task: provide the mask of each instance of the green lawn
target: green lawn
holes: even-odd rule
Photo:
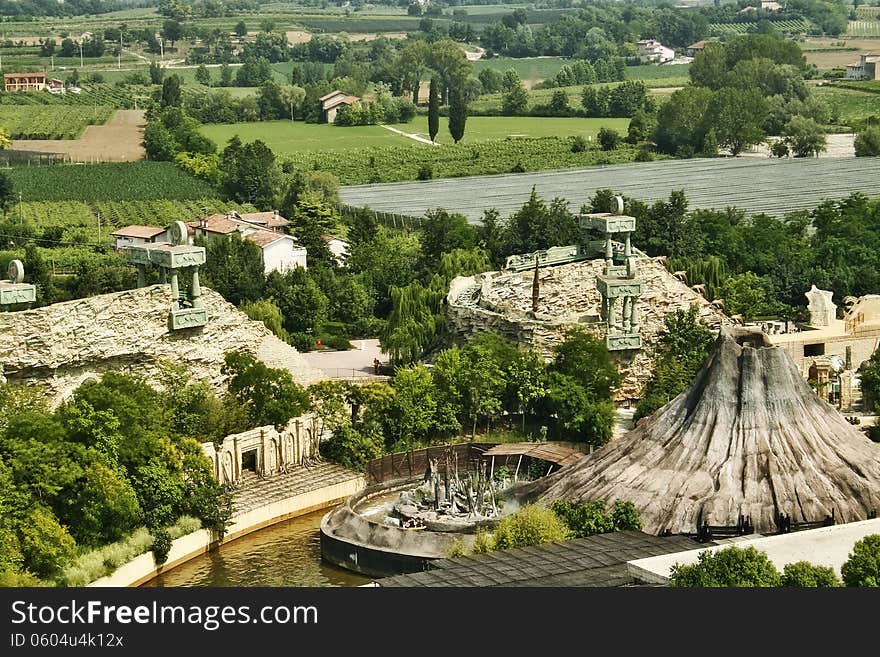
[[[811,88],[813,95],[827,102],[839,116],[838,124],[851,126],[854,121],[858,121],[870,116],[880,116],[880,95],[867,91],[857,91],[848,89],[824,86]]]
[[[503,72],[511,68],[516,70],[523,80],[542,80],[555,76],[562,66],[570,60],[557,57],[516,58],[504,57],[496,57],[491,59],[476,60],[473,64],[474,75],[478,75],[480,71],[486,68],[491,68]]]
[[[629,119],[611,118],[566,118],[544,117],[469,117],[466,123],[465,138],[468,142],[501,139],[508,137],[529,137],[533,138],[554,136],[565,137],[578,135],[595,137],[601,127],[608,127],[624,134],[628,127]],[[421,116],[406,124],[399,124],[392,127],[427,138],[427,117]],[[437,136],[438,143],[452,143],[445,117],[441,117],[440,131]]]
[[[343,127],[324,124],[308,124],[301,121],[281,121],[204,125],[202,132],[222,149],[228,140],[236,134],[246,143],[260,138],[278,154],[309,151],[337,151],[374,146],[408,145],[419,146],[418,142],[395,134],[379,126]]]

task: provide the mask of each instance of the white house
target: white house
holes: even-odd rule
[[[140,245],[167,241],[167,229],[153,226],[133,225],[129,225],[110,234],[115,238],[115,246],[116,250],[121,250],[129,247],[133,245]]]
[[[655,63],[662,64],[671,62],[675,59],[675,54],[673,49],[664,46],[658,40],[651,39],[637,41],[637,49],[640,62],[645,63]]]
[[[869,53],[859,55],[859,61],[853,64],[847,65],[845,78],[849,80],[880,80],[880,55]]]
[[[257,245],[261,251],[261,257],[265,274],[274,271],[285,272],[297,267],[307,268],[307,250],[299,245],[295,238],[282,232],[281,228],[289,223],[285,218],[274,212],[240,214],[233,211],[227,214],[215,214],[187,224],[192,238],[199,236],[207,240],[236,233],[243,238]]]
[[[339,265],[344,265],[350,253],[350,244],[346,241],[332,235],[322,235],[330,251]]]

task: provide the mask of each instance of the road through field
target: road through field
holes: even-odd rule
[[[88,125],[79,139],[73,140],[13,140],[10,150],[14,150],[44,153],[58,153],[67,155],[71,161],[92,162],[128,162],[142,160],[145,156],[142,141],[146,122],[144,110],[118,110],[106,125]]]
[[[723,208],[733,206],[755,213],[762,212],[778,216],[790,211],[815,208],[824,198],[843,198],[856,191],[872,197],[880,197],[880,158],[831,158],[779,159],[746,157],[736,158],[673,160],[541,172],[342,187],[340,199],[345,205],[419,217],[429,209],[442,208],[464,214],[473,223],[478,223],[485,209],[496,208],[506,217],[528,200],[532,187],[547,201],[557,197],[566,199],[575,213],[597,190],[608,188],[643,201],[666,199],[673,190],[684,189],[693,208]]]

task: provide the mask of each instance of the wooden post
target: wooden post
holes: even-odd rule
[[[517,466],[515,472],[514,479],[515,483],[517,480],[518,474],[522,460],[523,456],[524,455],[520,454],[518,459]]]

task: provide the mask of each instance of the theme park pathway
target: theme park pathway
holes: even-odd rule
[[[242,514],[263,506],[297,495],[313,491],[357,478],[362,475],[335,464],[324,461],[315,464],[292,467],[288,472],[264,478],[252,473],[247,473],[240,481],[234,492],[234,506],[235,514]]]
[[[780,217],[788,211],[814,209],[824,198],[842,199],[857,191],[872,197],[880,196],[880,158],[854,158],[840,157],[796,158],[728,157],[707,159],[669,160],[574,169],[342,187],[339,192],[342,203],[352,207],[368,207],[375,211],[420,217],[428,210],[439,208],[463,214],[473,223],[479,223],[485,209],[496,208],[504,217],[516,211],[527,201],[534,185],[537,194],[548,201],[558,197],[568,201],[570,209],[576,212],[597,190],[609,188],[633,198],[648,202],[666,199],[673,190],[685,190],[691,208],[722,209],[731,206],[753,213],[763,212]]]
[[[331,378],[338,379],[366,378],[374,376],[373,360],[378,359],[384,365],[388,365],[388,356],[381,351],[378,339],[369,339],[367,340],[353,340],[354,349],[343,351],[319,351],[303,353],[302,355],[308,365],[313,368],[319,369]]]

